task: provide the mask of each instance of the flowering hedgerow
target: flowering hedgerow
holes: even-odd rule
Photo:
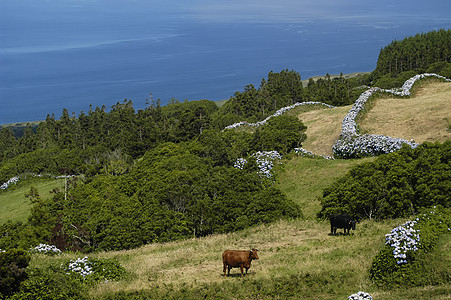
[[[332,148],[333,152],[336,157],[347,158],[356,158],[391,153],[400,149],[405,144],[413,148],[417,148],[418,144],[398,138],[393,138],[388,136],[364,134],[364,135],[349,137],[349,136],[336,141]]]
[[[358,291],[360,292],[353,294],[349,296],[348,297],[349,300],[371,300],[373,299],[371,295],[368,293],[362,291]]]
[[[407,255],[408,251],[417,251],[420,240],[419,230],[415,230],[413,227],[418,222],[415,220],[413,221],[409,221],[393,229],[390,234],[386,234],[386,244],[394,247],[393,254],[394,258],[397,260],[397,264],[403,264],[407,263]]]
[[[314,154],[314,153],[303,148],[295,148],[293,149],[296,154],[306,157],[310,157],[314,158],[321,157],[330,160],[334,160],[334,158],[329,156],[320,155]]]
[[[29,250],[30,253],[37,253],[53,255],[56,254],[61,254],[62,252],[61,250],[56,247],[57,246],[52,245],[42,244],[42,243],[37,246]]]
[[[386,235],[386,245],[374,259],[370,271],[370,277],[377,285],[408,285],[415,286],[429,284],[433,284],[432,280],[443,280],[441,279],[436,279],[428,273],[423,275],[421,272],[428,272],[422,267],[418,266],[424,263],[424,255],[434,249],[439,237],[443,234],[450,234],[451,216],[449,209],[439,207],[429,208],[427,212],[420,214],[413,220],[407,222],[393,229],[390,233]]]
[[[282,108],[278,110],[272,115],[261,121],[254,123],[249,123],[244,121],[232,124],[224,128],[227,129],[233,129],[241,126],[258,127],[263,125],[268,122],[269,119],[273,117],[279,116],[288,111],[294,108],[299,106],[312,105],[320,105],[325,106],[329,108],[333,108],[334,106],[320,102],[316,102],[309,101],[305,102],[299,102],[289,106],[285,107]]]
[[[392,152],[400,149],[404,143],[414,148],[419,145],[408,141],[407,140],[380,135],[359,135],[356,120],[357,116],[364,108],[367,101],[371,95],[377,92],[385,92],[394,94],[400,96],[409,96],[411,88],[417,80],[427,77],[434,76],[445,80],[449,82],[451,80],[437,74],[425,73],[416,75],[405,82],[401,88],[395,89],[382,89],[377,87],[373,87],[362,93],[356,101],[353,106],[345,117],[342,122],[342,128],[339,141],[338,139],[333,146],[333,153],[335,157],[348,158],[356,158],[366,156],[373,156]]]
[[[47,176],[51,178],[57,179],[64,178],[68,178],[76,176],[74,175],[64,175],[56,176],[49,174],[26,174],[21,177],[20,176],[16,176],[11,178],[7,181],[1,185],[0,184],[0,189],[4,190],[8,188],[14,184],[16,184],[18,183],[20,179],[27,179],[27,176],[36,177],[42,177]]]
[[[13,184],[16,184],[19,180],[20,178],[18,176],[10,178],[7,182],[3,183],[0,187],[0,189],[4,190],[6,189]]]

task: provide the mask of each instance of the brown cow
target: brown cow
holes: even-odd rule
[[[222,255],[223,259],[223,267],[224,277],[226,274],[226,269],[228,269],[228,275],[230,275],[230,269],[235,267],[239,267],[241,271],[241,275],[243,278],[243,267],[246,271],[246,274],[251,265],[252,260],[258,260],[259,258],[257,254],[258,249],[253,249],[249,251],[233,250],[228,250],[224,251]]]

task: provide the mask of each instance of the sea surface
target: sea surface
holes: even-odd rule
[[[173,98],[180,101],[205,99],[214,100],[228,99],[249,84],[254,84],[257,88],[270,71],[279,72],[285,69],[298,71],[303,79],[318,75],[374,71],[380,49],[396,39],[400,40],[417,33],[451,28],[451,0],[405,1],[318,0],[314,1],[274,0],[218,0],[214,1],[200,0],[183,1],[125,0],[0,0],[0,124],[42,120],[50,113],[59,118],[64,107],[77,116],[81,111],[88,112],[90,105],[109,108],[125,99],[133,100],[135,110],[144,108],[149,99],[160,99],[162,106]]]

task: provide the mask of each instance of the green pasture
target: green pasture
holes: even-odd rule
[[[51,197],[50,191],[56,188],[64,188],[64,179],[37,179],[35,178],[24,183],[19,182],[18,187],[14,187],[8,190],[0,192],[0,224],[3,224],[8,221],[20,221],[25,222],[30,214],[30,209],[32,205],[30,199],[25,196],[30,190],[32,186],[36,187],[41,198],[45,199]]]

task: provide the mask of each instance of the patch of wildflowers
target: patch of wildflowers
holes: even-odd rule
[[[245,165],[247,162],[247,160],[243,158],[238,158],[235,163],[234,166],[234,168],[239,168],[237,169],[243,170],[245,166]]]

